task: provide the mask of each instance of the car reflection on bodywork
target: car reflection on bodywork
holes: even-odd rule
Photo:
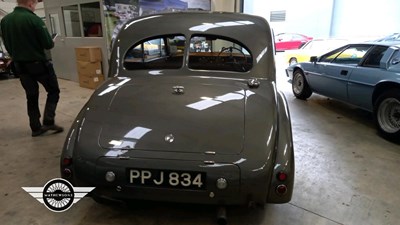
[[[276,87],[275,68],[272,35],[268,24],[264,18],[244,14],[224,13],[183,12],[152,15],[126,22],[114,43],[110,62],[109,79],[95,91],[75,120],[68,134],[61,157],[61,175],[75,185],[96,187],[91,195],[95,200],[108,199],[116,200],[137,199],[222,205],[280,203],[285,203],[291,200],[294,178],[294,158],[290,116],[285,97]],[[145,56],[146,43],[157,43],[158,52],[151,57]],[[208,45],[202,51],[190,51],[192,45],[200,40]],[[147,29],[156,25],[158,29]]]
[[[300,99],[307,99],[314,92],[333,98],[337,99],[374,113],[376,123],[379,132],[387,139],[396,141],[400,140],[400,43],[391,43],[377,42],[375,43],[368,43],[350,44],[334,50],[319,57],[311,57],[310,62],[305,62],[289,66],[286,70],[287,75],[292,81],[292,89],[295,96]]]

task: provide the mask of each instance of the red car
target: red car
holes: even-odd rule
[[[293,49],[298,49],[303,45],[314,38],[310,37],[309,37],[305,35],[293,33],[280,33],[275,36],[275,47],[276,51],[283,51]]]

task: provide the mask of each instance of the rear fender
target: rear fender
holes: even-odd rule
[[[294,171],[295,167],[294,156],[294,151],[292,134],[291,121],[290,117],[289,108],[285,97],[282,92],[277,92],[278,116],[278,131],[274,168],[272,175],[269,189],[269,193],[267,199],[267,203],[286,203],[290,201],[292,196],[294,181]],[[276,190],[277,186],[282,184],[286,185],[287,189],[286,194],[282,195],[277,194]],[[285,172],[287,175],[287,179],[283,182],[278,180],[277,176],[279,172]]]

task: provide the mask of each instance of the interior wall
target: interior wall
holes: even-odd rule
[[[357,37],[374,38],[400,32],[399,28],[400,26],[400,15],[399,11],[400,7],[400,0],[381,0],[372,4],[366,4],[366,0],[335,0],[334,11],[334,16],[333,16],[331,32],[333,36],[346,37],[348,36],[353,37]]]
[[[280,0],[244,0],[244,6],[243,11],[246,13],[260,16],[265,18],[270,24],[275,34],[282,33],[299,33],[315,37],[329,37],[330,33],[330,27],[332,16],[333,0],[326,0],[322,1],[318,0],[304,0],[300,1],[294,0],[288,0],[284,1]],[[270,22],[270,11],[286,11],[286,16],[285,21],[279,22]]]
[[[214,11],[234,12],[236,11],[236,4],[235,6],[236,1],[232,0],[211,0],[211,10]]]
[[[391,34],[399,31],[400,23],[400,15],[397,10],[400,9],[400,1],[396,0],[364,1],[366,0],[304,0],[300,1],[296,0],[244,0],[244,12],[247,13],[261,16],[270,21],[270,12],[282,10],[286,11],[286,20],[283,22],[270,22],[271,26],[274,30],[275,34],[279,33],[288,32],[302,33],[317,38],[324,38],[328,37],[367,40],[373,39],[377,37]]]

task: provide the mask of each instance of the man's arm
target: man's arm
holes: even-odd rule
[[[36,28],[41,44],[44,49],[50,49],[54,47],[54,42],[51,37],[51,36],[48,31],[47,28],[44,23],[39,17],[36,27],[37,26]]]

